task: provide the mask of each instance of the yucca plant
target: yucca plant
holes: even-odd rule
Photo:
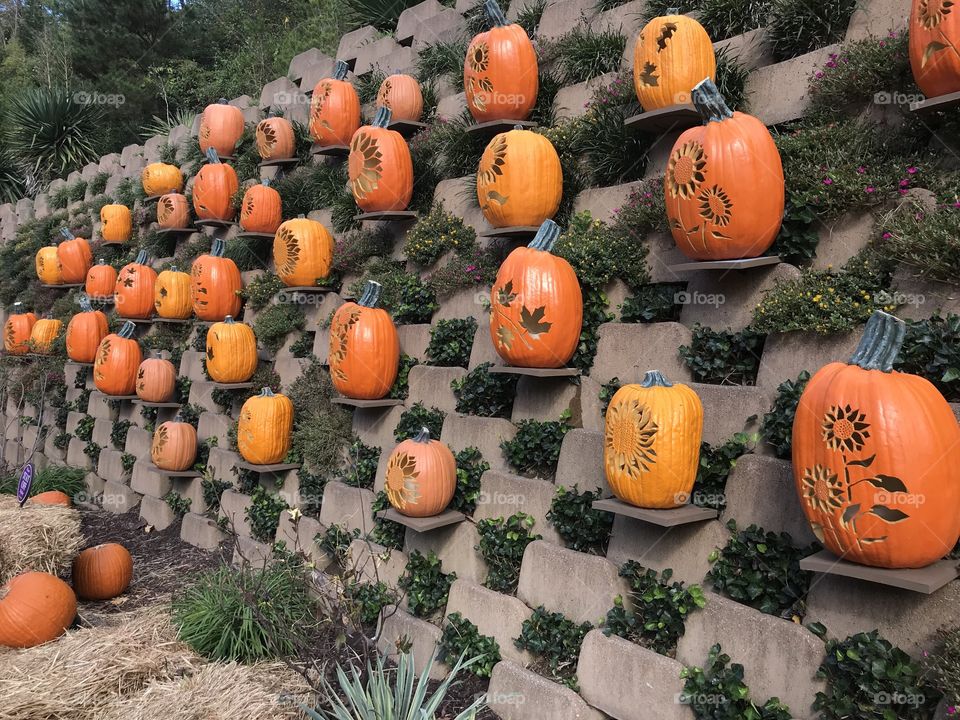
[[[157,135],[168,135],[173,128],[182,125],[188,127],[192,127],[197,113],[184,110],[179,110],[173,113],[168,113],[164,118],[156,115],[152,116],[151,120],[140,127],[140,137],[145,140]]]
[[[0,144],[0,202],[16,203],[19,199],[27,194],[27,182],[22,168],[5,145]]]

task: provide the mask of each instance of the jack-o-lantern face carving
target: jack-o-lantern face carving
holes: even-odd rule
[[[315,87],[311,99],[310,126],[311,135],[320,146],[348,145],[353,135],[360,126],[360,105],[359,98],[352,84],[346,80],[348,69],[346,62],[337,60],[333,77],[320,80]]]
[[[360,128],[354,135],[350,145],[349,166],[349,181],[354,198],[360,208],[367,212],[398,211],[405,210],[412,196],[413,182],[412,158],[406,141],[398,132],[386,128],[392,116],[389,109],[381,107],[371,125]]]
[[[695,20],[683,15],[672,14],[652,19],[639,33],[634,50],[634,85],[638,99],[645,111],[690,103],[690,95],[693,87],[706,77],[714,81],[716,70],[716,58],[710,38],[704,28]]]
[[[960,13],[953,0],[913,0],[909,28],[909,55],[912,71],[917,84],[927,97],[936,97],[960,90]]]

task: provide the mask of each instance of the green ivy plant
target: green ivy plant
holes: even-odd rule
[[[288,509],[288,505],[278,495],[272,495],[259,484],[253,490],[250,504],[245,511],[245,516],[250,526],[252,538],[263,542],[270,543],[274,541],[279,523],[281,513]]]
[[[488,372],[492,364],[488,362],[478,366],[462,377],[451,382],[451,387],[457,400],[456,409],[459,413],[486,417],[509,417],[516,391],[517,375]]]
[[[385,491],[381,490],[377,493],[371,507],[375,517],[374,526],[368,536],[371,541],[388,548],[399,550],[403,549],[406,527],[400,523],[377,516],[380,512],[389,509],[391,505]]]
[[[349,447],[347,465],[341,472],[338,478],[343,483],[352,487],[371,489],[374,484],[381,451],[380,447],[371,447],[366,444],[357,436]]]
[[[558,485],[546,518],[554,527],[567,547],[576,551],[600,555],[605,554],[612,529],[613,517],[611,513],[594,509],[592,503],[601,498],[601,490],[579,492],[577,484],[570,488]]]
[[[571,429],[569,424],[570,412],[567,408],[558,421],[541,421],[530,419],[521,420],[517,427],[517,431],[513,438],[501,442],[500,446],[509,464],[521,475],[551,479],[555,474],[563,439],[566,433]]]
[[[526,513],[517,513],[507,518],[483,519],[477,523],[477,531],[480,538],[479,544],[475,547],[488,566],[488,574],[484,584],[488,588],[506,594],[513,594],[517,588],[523,555],[528,544],[543,537],[531,532],[536,520]]]
[[[113,420],[111,431],[111,444],[118,450],[124,450],[126,441],[127,433],[133,422],[123,419]]]
[[[344,594],[350,605],[351,614],[356,621],[365,626],[374,626],[378,621],[381,613],[384,608],[397,602],[396,593],[382,581],[372,582],[360,582],[354,581],[345,585]]]
[[[428,408],[421,402],[417,402],[412,406],[404,411],[394,431],[394,437],[398,443],[416,436],[424,426],[429,430],[431,438],[439,439],[442,430],[443,420],[445,416],[444,412],[435,407]]]
[[[440,660],[446,662],[461,657],[480,658],[467,669],[479,678],[489,678],[495,665],[501,660],[500,647],[494,638],[480,634],[477,626],[458,612],[448,614],[438,646]]]
[[[543,606],[539,606],[528,619],[523,622],[520,636],[513,641],[518,649],[526,650],[537,656],[539,662],[534,665],[534,669],[552,679],[574,690],[578,690],[576,675],[577,663],[583,639],[594,626],[588,622],[578,624],[561,614],[548,612]]]
[[[602,384],[598,396],[601,406],[601,416],[605,418],[606,412],[613,397],[622,386],[617,376],[607,382]]]
[[[445,607],[450,587],[456,578],[456,573],[443,574],[441,561],[432,550],[426,557],[417,549],[409,554],[405,571],[398,583],[399,587],[406,592],[407,607],[414,616],[424,618],[430,617]]]
[[[91,440],[96,419],[92,416],[86,415],[79,420],[75,429],[74,430],[73,435],[79,439],[86,442]]]
[[[587,374],[591,368],[597,352],[599,337],[599,329],[602,324],[613,321],[616,317],[608,310],[609,304],[606,296],[602,291],[589,288],[584,288],[583,297],[583,317],[579,342],[569,364]]]
[[[745,329],[737,332],[726,330],[716,331],[698,324],[694,327],[691,345],[682,345],[679,349],[680,356],[693,375],[695,381],[700,383],[735,385],[754,385],[765,340],[765,336],[750,329]]]
[[[960,315],[950,314],[945,316],[935,315],[924,320],[908,321],[904,342],[896,362],[896,369],[921,376],[933,383],[949,402],[960,402]]]
[[[792,451],[792,435],[793,423],[799,401],[805,387],[810,378],[810,373],[803,370],[795,380],[787,380],[778,385],[777,394],[770,412],[764,414],[760,428],[760,434],[766,443],[772,447],[776,456],[781,459],[790,459]]]
[[[192,499],[183,497],[171,489],[163,498],[164,501],[177,516],[181,517],[190,511],[192,503]]]
[[[675,322],[679,321],[682,305],[679,301],[686,287],[686,283],[660,283],[641,285],[635,289],[634,294],[624,300],[621,310],[621,322],[628,323],[644,323]]]
[[[346,554],[353,540],[360,537],[360,529],[347,530],[345,526],[335,523],[328,526],[322,536],[318,535],[316,542],[318,547],[342,566],[346,558]]]
[[[201,489],[204,502],[209,513],[215,513],[219,511],[221,497],[224,491],[232,487],[231,483],[219,480],[211,476],[205,477],[201,480]]]
[[[399,359],[397,376],[388,396],[389,398],[402,400],[406,399],[409,393],[409,375],[411,368],[419,364],[419,360],[411,357],[402,352]]]
[[[480,494],[482,476],[490,468],[490,464],[484,460],[481,451],[475,447],[469,447],[455,453],[455,459],[457,470],[457,481],[454,495],[450,507],[471,516],[475,510]]]
[[[468,367],[473,342],[478,325],[476,319],[472,317],[458,319],[441,319],[430,329],[430,341],[426,350],[427,364],[442,367]]]
[[[726,486],[729,475],[739,458],[753,450],[754,438],[744,433],[737,433],[720,446],[715,447],[705,442],[701,443],[698,467],[691,499],[692,504],[702,507],[723,511],[726,506]]]
[[[464,223],[462,219],[446,211],[441,203],[433,204],[429,213],[420,218],[414,226],[407,233],[404,240],[404,253],[408,260],[423,268],[431,266],[446,252],[462,253],[472,249],[476,242],[476,234],[474,229]]]

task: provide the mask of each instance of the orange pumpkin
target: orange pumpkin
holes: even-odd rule
[[[232,156],[244,130],[244,120],[242,111],[238,108],[228,104],[225,98],[221,98],[217,103],[213,103],[205,107],[202,115],[199,130],[199,143],[201,151],[206,154],[209,149],[214,149],[219,156]]]
[[[124,243],[130,240],[132,232],[132,215],[130,209],[124,205],[113,204],[103,206],[100,211],[101,227],[101,236],[106,243]]]
[[[186,196],[176,191],[172,191],[159,197],[157,208],[157,221],[160,228],[165,229],[183,229],[190,226],[190,209]]]
[[[141,177],[143,189],[147,196],[152,197],[167,193],[182,191],[184,186],[184,178],[179,168],[173,165],[162,163],[149,163],[142,172]]]
[[[547,219],[528,246],[514,249],[500,267],[491,292],[490,333],[495,349],[508,364],[520,367],[561,368],[570,360],[579,343],[583,310],[581,289],[574,270],[566,260],[555,255],[551,251],[560,234],[559,226]]]
[[[57,245],[51,245],[39,249],[35,257],[35,267],[37,276],[41,283],[47,285],[59,285],[64,283],[62,275]]]
[[[236,316],[240,311],[242,304],[240,293],[242,289],[242,281],[240,272],[233,260],[223,257],[226,245],[223,240],[215,239],[209,254],[201,255],[193,261],[191,268],[191,296],[194,313],[202,321],[221,321],[227,316]]]
[[[125,547],[116,543],[106,543],[82,550],[74,560],[72,570],[72,581],[77,596],[84,599],[100,601],[115,598],[126,591],[132,579],[133,567],[132,557]]]
[[[322,223],[304,217],[285,221],[276,231],[273,247],[273,256],[277,275],[286,286],[293,287],[316,286],[330,276],[334,247],[333,237]]]
[[[778,150],[769,132],[759,119],[743,113],[730,111],[713,82],[705,80],[692,90],[693,102],[704,119],[704,125],[683,131],[673,147],[664,181],[666,210],[673,237],[679,249],[691,259],[702,260],[740,259],[760,256],[772,245],[779,231],[784,209],[785,190],[783,170]]]
[[[344,61],[338,60],[335,66],[334,77],[320,80],[315,87],[311,98],[310,121],[311,135],[320,146],[348,145],[353,135],[360,126],[361,121],[359,98],[352,84],[345,80],[349,67]]]
[[[278,192],[270,186],[269,180],[263,179],[260,184],[252,186],[246,190],[241,205],[241,213],[239,223],[244,231],[274,234],[282,221],[282,201]]]
[[[183,421],[179,414],[175,420],[165,422],[158,426],[153,436],[151,447],[151,457],[153,464],[160,469],[175,472],[181,472],[190,468],[195,462],[197,451],[197,433],[192,424]]]
[[[92,251],[89,242],[85,239],[76,237],[68,230],[62,228],[61,233],[65,239],[57,248],[57,255],[63,284],[79,284],[84,283],[86,275],[93,263]]]
[[[155,283],[154,307],[159,317],[174,319],[189,319],[193,313],[193,307],[191,295],[191,276],[187,273],[179,271],[175,265],[168,270],[160,272]]]
[[[538,93],[538,65],[536,52],[526,32],[519,24],[510,24],[494,0],[485,0],[484,9],[492,27],[474,37],[468,48],[464,64],[464,83],[467,106],[477,123],[498,120],[525,120],[530,114],[536,102]]]
[[[71,507],[72,503],[70,497],[61,491],[53,490],[38,494],[28,499],[31,505],[59,506]]]
[[[418,81],[410,75],[402,74],[394,74],[385,78],[379,88],[375,104],[391,110],[393,120],[419,122],[422,116],[423,108],[423,100],[421,91]]]
[[[61,320],[50,318],[44,318],[37,321],[31,330],[30,345],[33,351],[38,354],[51,354],[53,343],[60,334],[63,325]]]
[[[281,117],[268,117],[258,123],[255,133],[256,146],[263,161],[286,159],[292,159],[295,155],[296,145],[294,129],[289,121]]]
[[[346,397],[357,399],[380,399],[388,394],[396,379],[399,365],[399,343],[397,331],[389,314],[384,310],[377,307],[382,285],[373,281],[368,281],[359,302],[348,302],[339,307],[332,319],[330,330],[329,363],[332,381],[337,391]]]
[[[196,176],[193,187],[193,204],[195,213],[198,219],[228,221],[234,218],[236,210],[233,204],[233,197],[239,188],[239,182],[235,171],[230,165],[222,163],[216,153],[212,148],[208,154],[209,162],[202,167]]]
[[[33,327],[37,320],[36,314],[29,312],[23,312],[23,306],[20,301],[13,304],[13,312],[8,316],[4,328],[4,348],[7,353],[15,355],[22,355],[29,351],[29,341]]]
[[[206,334],[206,370],[212,381],[223,383],[234,383],[247,382],[256,370],[258,360],[255,335],[248,325],[235,322],[231,316],[227,316],[223,321],[211,325]]]
[[[925,96],[932,98],[960,91],[960,18],[949,0],[912,0],[909,24],[909,57],[914,79]]]
[[[106,395],[117,396],[129,396],[134,394],[136,386],[137,372],[142,360],[142,356],[139,344],[133,337],[135,324],[127,320],[118,332],[107,335],[100,343],[94,362],[93,374],[96,388]]]
[[[114,293],[114,301],[117,314],[121,317],[143,319],[149,318],[153,315],[155,285],[157,274],[147,263],[146,250],[140,250],[134,262],[125,265],[119,272]]]
[[[633,77],[636,94],[644,110],[649,111],[672,106],[690,104],[691,89],[705,77],[715,81],[716,69],[715,52],[709,36],[704,28],[693,18],[669,10],[667,15],[651,19],[640,32],[635,43],[633,57]]]
[[[884,568],[920,568],[936,561],[951,551],[960,536],[960,429],[948,403],[931,383],[922,377],[891,370],[906,333],[903,321],[877,310],[868,322],[861,340],[849,363],[835,362],[824,366],[810,379],[800,399],[794,421],[792,447],[794,477],[802,508],[816,536],[834,554],[849,561]]]
[[[84,294],[79,297],[80,312],[74,315],[69,321],[66,332],[66,349],[68,357],[75,362],[86,363],[92,363],[95,359],[98,347],[103,339],[109,332],[109,325],[106,315],[101,311],[93,309],[88,296]]]
[[[102,258],[88,270],[85,280],[85,291],[90,297],[99,298],[107,298],[113,296],[118,275],[116,270],[110,265],[108,265]]]
[[[76,615],[76,597],[73,591],[65,582],[50,574],[39,572],[26,572],[12,578],[0,591],[0,646],[15,648],[30,648],[58,638],[70,626]]]
[[[401,211],[406,209],[412,196],[413,186],[413,169],[411,155],[406,141],[398,132],[387,129],[391,118],[391,111],[384,107],[380,107],[371,125],[360,128],[351,139],[348,165],[350,186],[357,205],[366,212]]]
[[[264,465],[281,462],[290,450],[294,408],[291,400],[283,394],[275,394],[268,386],[261,390],[260,394],[247,399],[242,406],[237,426],[237,447],[240,454],[247,462],[258,465]]]
[[[157,403],[172,401],[175,392],[177,376],[176,370],[172,362],[158,357],[143,359],[138,369],[135,388],[137,396],[143,401]]]
[[[457,478],[457,470],[455,458],[447,445],[431,438],[428,428],[424,427],[415,437],[399,443],[389,457],[385,476],[385,489],[389,502],[401,514],[411,517],[429,517],[444,512],[454,495]]]

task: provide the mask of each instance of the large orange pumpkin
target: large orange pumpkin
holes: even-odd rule
[[[574,270],[566,260],[555,255],[551,251],[560,234],[560,228],[548,219],[542,225],[529,245],[513,250],[500,267],[491,292],[490,332],[495,349],[507,363],[520,367],[556,368],[564,366],[571,358],[579,343],[583,310],[581,289]]]
[[[4,348],[7,353],[15,355],[26,354],[29,350],[29,341],[33,327],[37,320],[36,314],[29,312],[25,312],[21,302],[15,302],[11,313],[8,317],[4,327]]]
[[[276,230],[273,248],[273,256],[277,274],[283,283],[289,287],[315,286],[330,276],[334,247],[333,237],[322,223],[304,218],[296,218],[285,222]]]
[[[335,66],[334,77],[320,80],[315,87],[311,98],[310,121],[311,135],[320,146],[348,145],[353,135],[360,126],[361,119],[359,98],[352,84],[346,80],[348,66],[344,61],[338,60]]]
[[[95,359],[98,347],[103,339],[109,332],[109,325],[106,315],[101,311],[93,309],[88,298],[85,294],[80,296],[79,301],[81,311],[73,316],[69,321],[66,332],[66,349],[68,357],[75,362],[92,363]]]
[[[64,282],[61,270],[60,262],[58,254],[58,249],[56,245],[50,245],[39,249],[35,256],[35,264],[36,274],[41,283],[47,285],[60,285]]]
[[[283,394],[275,394],[268,386],[261,390],[260,394],[247,399],[241,408],[237,430],[237,448],[242,457],[248,462],[258,465],[272,464],[281,462],[290,450],[294,408],[291,400]]]
[[[157,221],[160,228],[165,229],[184,229],[190,225],[190,208],[186,196],[176,191],[172,191],[159,197],[157,208]]]
[[[137,396],[143,401],[157,403],[172,401],[175,392],[177,376],[176,369],[171,361],[157,357],[143,359],[138,369],[135,388]]]
[[[921,91],[929,98],[960,91],[960,16],[953,8],[954,3],[949,0],[912,0],[909,24],[909,58],[914,78]]]
[[[240,311],[242,304],[240,293],[242,289],[242,279],[239,270],[233,260],[223,257],[226,246],[223,240],[215,239],[209,254],[201,255],[193,261],[191,268],[191,296],[194,313],[202,321],[220,321],[229,316],[236,316]]]
[[[76,615],[76,597],[73,591],[65,582],[50,574],[39,572],[26,572],[11,579],[0,591],[0,646],[15,648],[30,648],[58,638],[70,626]]]
[[[116,204],[102,206],[100,213],[101,225],[101,236],[106,243],[124,243],[130,240],[132,232],[132,215],[130,210],[127,206]]]
[[[85,281],[85,291],[90,297],[97,298],[108,298],[113,296],[118,275],[116,269],[109,265],[102,258],[88,270]]]
[[[637,37],[633,55],[633,78],[637,96],[644,110],[648,111],[678,105],[689,104],[692,88],[704,78],[715,80],[716,70],[716,59],[712,43],[706,31],[694,18],[674,13],[653,18],[646,24]]]
[[[141,177],[143,189],[147,196],[153,197],[164,193],[179,192],[183,190],[184,184],[184,178],[179,168],[173,165],[161,163],[149,163],[142,172]]]
[[[885,568],[920,568],[936,561],[951,551],[960,536],[960,429],[948,403],[931,383],[921,377],[891,370],[906,332],[902,321],[878,310],[869,320],[860,343],[849,363],[837,362],[824,366],[810,379],[800,399],[794,421],[792,447],[794,478],[801,505],[815,535],[836,555],[850,561]]]
[[[275,189],[271,187],[268,179],[263,179],[260,184],[254,185],[247,189],[243,197],[239,222],[242,229],[248,232],[275,233],[282,221],[282,202],[281,197]]]
[[[387,129],[391,118],[391,111],[384,107],[380,107],[371,125],[362,127],[355,133],[351,141],[348,164],[350,186],[357,205],[366,212],[401,211],[406,209],[412,196],[413,184],[413,171],[412,160],[407,142],[397,131]]]
[[[536,102],[539,88],[537,54],[527,34],[519,24],[510,24],[494,0],[486,0],[483,6],[492,26],[490,30],[480,33],[473,38],[468,48],[464,64],[464,83],[467,106],[477,122],[500,120],[525,120],[530,114]]]
[[[233,197],[239,188],[239,183],[235,170],[229,165],[221,162],[215,151],[211,149],[208,153],[209,162],[202,167],[195,178],[193,188],[193,205],[197,218],[201,220],[214,220],[229,221],[235,216],[236,210],[233,204]]]
[[[142,319],[150,318],[154,309],[154,296],[157,273],[147,263],[146,250],[140,250],[134,261],[124,266],[119,272],[114,293],[114,300],[116,311],[120,317]]]
[[[72,575],[73,586],[77,596],[84,599],[100,601],[115,598],[126,591],[132,579],[133,567],[132,557],[125,547],[116,543],[107,543],[88,548],[79,553],[73,562]]]
[[[484,216],[493,227],[538,226],[545,220],[552,218],[558,210],[563,190],[563,178],[559,157],[551,142],[543,135],[518,128],[495,136],[486,147],[480,161],[477,174],[477,197]]]
[[[409,121],[416,122],[420,121],[423,111],[423,100],[421,91],[418,81],[410,75],[402,74],[394,74],[385,78],[381,84],[377,95],[376,104],[391,110],[393,121]]]
[[[63,325],[61,320],[52,318],[44,318],[38,320],[32,327],[30,339],[30,344],[32,351],[38,354],[51,354],[53,343],[60,334]]]
[[[165,422],[159,425],[154,433],[151,446],[151,457],[153,464],[160,469],[175,472],[181,472],[190,468],[195,462],[197,451],[197,433],[192,424],[183,421],[179,414],[175,420]]]
[[[337,391],[348,398],[361,399],[380,399],[388,394],[396,379],[399,365],[399,343],[397,331],[389,314],[384,310],[377,307],[381,289],[381,284],[368,280],[361,298],[356,302],[347,302],[338,308],[332,319],[330,330],[329,363],[332,381]]]
[[[666,210],[673,237],[679,249],[691,259],[702,260],[740,259],[760,256],[772,245],[779,231],[784,209],[784,177],[779,152],[769,132],[759,119],[743,113],[730,111],[713,82],[705,80],[693,89],[693,101],[704,120],[704,125],[689,129],[682,133],[673,147],[664,181]]]
[[[227,316],[223,321],[211,325],[206,334],[206,370],[212,381],[223,383],[234,383],[247,382],[256,370],[258,360],[255,335],[248,325],[235,322],[231,316]]]
[[[101,342],[95,358],[93,372],[95,385],[103,394],[115,396],[129,396],[135,393],[137,372],[142,360],[142,356],[139,344],[133,337],[135,324],[127,320],[118,332],[107,335]]]
[[[154,307],[159,317],[173,319],[188,319],[193,313],[193,304],[191,294],[191,276],[187,273],[179,271],[175,265],[159,273],[155,285]]]
[[[63,229],[61,233],[65,239],[57,248],[57,255],[63,284],[79,284],[84,283],[86,275],[93,263],[93,256],[89,242],[85,239],[75,237],[69,230]]]
[[[29,499],[29,503],[33,505],[58,506],[69,507],[73,505],[69,496],[61,491],[52,490],[46,492],[37,494]]]
[[[260,121],[256,127],[255,135],[257,148],[261,158],[265,161],[287,159],[294,158],[296,147],[295,134],[292,124],[283,117],[269,117]]]
[[[199,144],[202,152],[207,153],[208,149],[214,149],[219,156],[232,156],[244,130],[244,120],[242,111],[237,107],[229,105],[224,97],[216,103],[212,103],[205,108],[202,115],[199,130]]]
[[[386,470],[385,489],[389,502],[401,514],[411,517],[429,517],[444,512],[454,495],[457,478],[457,470],[455,458],[447,445],[431,438],[428,428],[424,427],[415,437],[399,443],[389,457]]]

